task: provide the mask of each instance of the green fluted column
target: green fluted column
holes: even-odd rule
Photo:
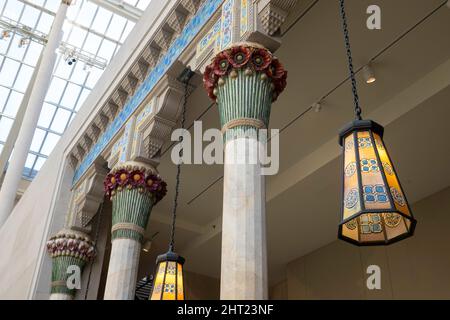
[[[86,234],[72,230],[64,229],[55,236],[50,239],[47,243],[47,250],[52,259],[52,279],[50,300],[73,300],[77,289],[73,287],[74,281],[80,281],[82,272],[86,263],[90,261],[94,258],[95,254],[94,244]],[[68,284],[69,277],[72,277]]]
[[[265,47],[252,43],[239,43],[219,53],[205,70],[204,83],[210,97],[217,102],[225,145],[224,184],[222,231],[221,284],[221,299],[268,299],[267,278],[266,229],[265,202],[265,182],[259,158],[260,151],[265,153],[265,141],[259,140],[259,130],[268,128],[272,103],[285,88],[287,73],[276,58]]]
[[[112,205],[112,246],[106,285],[104,299],[109,300],[130,300],[134,299],[141,244],[153,205],[162,199],[166,193],[166,184],[157,173],[155,169],[147,164],[132,162],[127,162],[114,168],[105,181],[105,191],[111,197]]]

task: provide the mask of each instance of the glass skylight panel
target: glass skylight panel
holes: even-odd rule
[[[46,96],[24,173],[25,178],[33,178],[40,169],[53,148],[88,96],[103,72],[101,68],[78,61],[69,66],[63,54],[59,52],[51,84]],[[63,28],[64,33],[63,40],[68,47],[83,51],[107,65],[119,49],[133,28],[135,23],[88,0],[77,0],[75,5],[70,6],[67,15]],[[42,50],[43,46],[35,40],[22,42],[23,35],[13,30],[8,36],[0,40],[0,148],[2,149],[7,137]],[[19,23],[28,27],[36,34],[48,34],[61,0],[1,0],[0,5],[0,20],[9,22],[14,25]],[[144,11],[147,7],[150,0],[127,0],[126,3]],[[0,34],[6,30],[0,26]],[[32,7],[30,3],[39,7]]]

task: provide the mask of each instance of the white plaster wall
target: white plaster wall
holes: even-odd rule
[[[63,227],[70,197],[70,191],[73,172],[66,163],[67,154],[102,106],[117,84],[123,77],[144,46],[156,31],[161,23],[177,2],[176,0],[152,1],[141,19],[109,66],[61,139],[37,176],[31,184],[15,208],[7,221],[0,229],[0,299],[47,299],[49,295],[51,262],[44,250],[45,243],[50,236]]]

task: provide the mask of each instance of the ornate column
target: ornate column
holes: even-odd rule
[[[134,299],[141,245],[152,207],[166,195],[166,184],[151,165],[138,162],[129,161],[118,165],[107,176],[105,182],[105,191],[111,198],[113,204],[112,221],[112,246],[106,285],[104,299],[109,300],[129,300]]]
[[[94,258],[95,254],[94,244],[86,234],[68,229],[63,229],[56,235],[47,242],[47,250],[52,259],[52,278],[50,300],[73,300],[77,289],[72,287],[72,279],[69,278],[73,275],[75,281],[81,281],[81,273],[86,263],[90,261]]]
[[[254,43],[238,43],[218,53],[211,64],[207,66],[204,75],[204,84],[210,97],[218,103],[225,145],[224,186],[222,232],[221,298],[222,299],[268,299],[267,281],[266,230],[265,201],[265,181],[258,155],[265,150],[265,142],[259,139],[258,129],[267,128],[269,123],[271,104],[285,88],[287,73],[276,58],[266,48]]]

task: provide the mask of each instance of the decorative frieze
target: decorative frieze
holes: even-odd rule
[[[94,123],[103,131],[88,152],[86,149],[84,155],[76,157],[76,147],[72,152],[79,161],[77,163],[78,167],[75,168],[74,185],[84,175],[89,167],[105,150],[117,133],[119,133],[123,126],[146,98],[189,45],[203,27],[221,6],[223,0],[210,0],[206,1],[194,0],[183,0],[178,5],[177,9],[181,12],[195,12],[196,16],[190,20],[186,19],[187,23],[182,30],[178,37],[171,36],[170,45],[163,57],[160,55],[156,58],[159,49],[154,37],[149,43],[142,53],[142,56],[150,66],[151,70],[143,82],[136,85],[136,89],[134,95],[121,100],[122,104],[118,103],[117,91],[124,90],[120,84],[112,96],[116,98],[115,102],[119,107],[118,112],[114,119],[105,120],[103,116],[107,117],[107,113],[102,112],[94,119]],[[163,118],[170,121],[174,119],[159,115]],[[171,25],[168,29],[175,30]],[[139,63],[139,57],[135,63]]]

